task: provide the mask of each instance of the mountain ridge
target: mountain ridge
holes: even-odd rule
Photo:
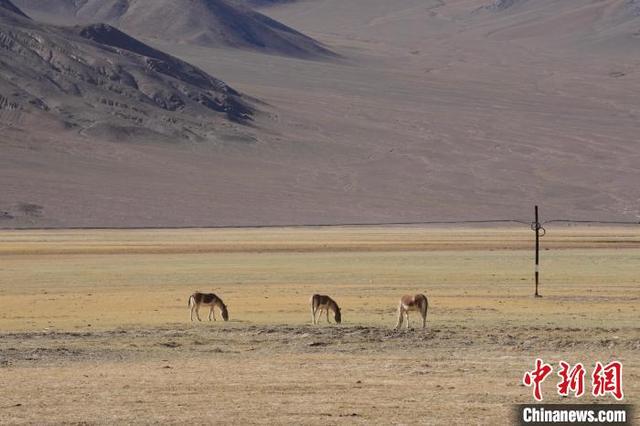
[[[189,134],[200,134],[204,140],[210,132],[215,133],[214,121],[249,122],[255,110],[242,95],[222,81],[194,66],[151,47],[106,24],[101,24],[63,28],[40,24],[13,10],[7,0],[3,0],[4,4],[0,12],[0,107],[28,114],[37,110],[80,132],[101,126],[125,129],[139,128],[181,139],[186,128]],[[211,117],[211,125],[198,122],[197,117]]]
[[[321,43],[290,27],[251,9],[245,4],[223,0],[84,0],[77,2],[70,0],[52,0],[45,3],[34,0],[17,0],[17,4],[30,13],[54,20],[58,24],[82,24],[107,23],[135,36],[181,43],[192,43],[209,47],[227,47],[256,50],[267,53],[310,59],[333,58],[338,56]]]
[[[13,13],[24,18],[30,19],[22,10],[15,5],[9,0],[0,0],[0,8]]]

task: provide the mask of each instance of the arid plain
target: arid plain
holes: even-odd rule
[[[622,360],[626,403],[637,403],[640,386],[640,329],[638,325],[640,230],[627,228],[553,227],[543,239],[541,299],[532,298],[532,232],[524,227],[471,229],[388,228],[48,231],[3,231],[0,236],[0,414],[2,423],[199,423],[208,422],[276,424],[280,423],[509,424],[511,404],[532,401],[531,390],[520,385],[522,374],[531,369],[537,356],[556,366],[558,361],[583,362],[589,370],[596,361]],[[430,303],[427,330],[393,331],[398,295],[425,291]],[[186,299],[193,290],[216,291],[229,306],[231,321],[190,323]],[[310,326],[309,297],[314,292],[330,293],[343,307],[343,324]],[[555,376],[543,384],[545,400],[557,401]]]

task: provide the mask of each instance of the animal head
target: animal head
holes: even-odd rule
[[[336,306],[335,314],[334,318],[336,322],[336,323],[340,324],[341,322],[341,312],[340,308]]]
[[[227,311],[227,306],[223,304],[222,306],[222,310],[221,311],[222,317],[224,321],[228,321],[229,317],[228,310]]]

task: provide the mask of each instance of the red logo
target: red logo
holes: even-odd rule
[[[569,392],[574,392],[576,399],[584,394],[584,380],[586,372],[583,365],[579,363],[572,368],[568,363],[561,361],[560,364],[561,369],[558,373],[562,380],[557,386],[558,394],[562,396],[569,396]]]
[[[542,396],[541,384],[552,371],[552,367],[550,365],[546,364],[539,358],[536,361],[536,368],[530,372],[526,372],[523,378],[523,383],[527,386],[533,386],[533,393],[534,397],[537,401],[541,401],[543,399]]]
[[[601,362],[596,362],[593,372],[591,376],[592,395],[596,397],[611,395],[617,400],[622,400],[624,396],[622,385],[622,364],[618,361],[613,361],[604,366]],[[557,374],[560,378],[557,388],[558,395],[566,397],[573,393],[576,398],[581,397],[585,392],[585,385],[586,369],[582,363],[578,363],[572,367],[572,366],[564,361],[559,361],[560,368]],[[524,372],[523,381],[524,385],[528,386],[533,388],[533,396],[536,401],[542,401],[542,382],[550,375],[554,368],[551,365],[544,363],[543,359],[537,358],[535,364],[535,368],[531,371]]]
[[[596,362],[594,371],[592,375],[592,394],[596,397],[605,395],[608,393],[615,397],[618,400],[623,399],[622,380],[622,364],[616,360],[604,366],[600,362]]]

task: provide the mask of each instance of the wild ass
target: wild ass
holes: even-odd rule
[[[428,302],[427,297],[423,294],[418,294],[413,296],[407,295],[402,296],[398,308],[398,320],[395,329],[400,329],[403,321],[403,316],[406,317],[406,328],[409,329],[409,318],[408,311],[415,311],[419,312],[422,318],[422,327],[426,328],[426,322],[428,306]]]
[[[197,320],[201,321],[199,314],[199,309],[201,305],[206,306],[210,306],[209,321],[213,318],[214,322],[216,320],[214,311],[214,307],[218,307],[221,311],[222,318],[227,322],[229,317],[227,308],[223,301],[216,295],[212,293],[205,293],[195,292],[189,297],[188,304],[190,308],[190,318],[193,323],[193,314],[195,310]]]
[[[334,312],[334,318],[336,323],[341,324],[341,311],[338,305],[331,297],[325,295],[313,294],[310,300],[312,317],[312,322],[314,325],[319,323],[319,319],[321,315],[323,310],[326,312],[327,323],[330,323],[329,318],[329,309]]]

